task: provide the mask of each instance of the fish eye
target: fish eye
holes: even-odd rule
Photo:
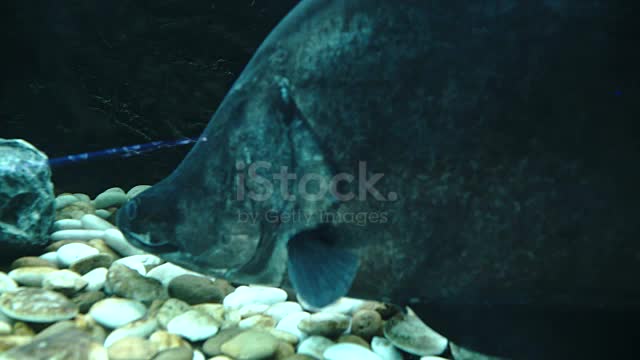
[[[136,200],[135,199],[133,200],[128,202],[125,207],[125,211],[126,215],[129,220],[133,220],[137,217],[138,209],[138,205]]]

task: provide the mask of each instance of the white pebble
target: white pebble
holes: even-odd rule
[[[226,307],[237,308],[250,304],[263,304],[270,305],[286,301],[287,297],[287,293],[283,290],[275,287],[259,286],[240,286],[233,292],[225,297],[222,304]]]
[[[123,189],[119,187],[114,187],[110,188],[106,189],[108,190],[103,191],[103,193],[114,192],[121,193],[125,193]]]
[[[108,219],[112,214],[111,212],[105,209],[97,209],[95,212],[96,216],[97,216],[103,219]]]
[[[18,288],[18,286],[14,279],[13,280],[10,276],[3,272],[0,272],[0,294],[1,294],[5,292],[14,290]]]
[[[290,333],[298,337],[299,340],[304,340],[308,335],[300,330],[299,331],[298,325],[300,321],[309,317],[311,315],[307,312],[300,311],[302,312],[291,313],[284,318],[280,320],[276,326],[276,329]]]
[[[17,283],[24,286],[35,287],[41,287],[44,276],[50,273],[59,270],[51,267],[23,267],[21,268],[17,268],[9,272],[8,276]]]
[[[86,241],[97,238],[102,238],[104,235],[104,231],[98,230],[76,229],[69,230],[60,230],[55,232],[51,234],[51,241],[68,240],[73,240]]]
[[[194,342],[204,340],[215,335],[219,329],[219,325],[214,318],[207,314],[196,310],[190,310],[175,317],[167,324],[167,331],[180,336]]]
[[[265,312],[265,314],[272,317],[275,321],[279,321],[288,315],[292,313],[299,312],[303,311],[301,305],[295,302],[289,301],[284,302],[271,305]]]
[[[100,253],[97,249],[85,244],[81,243],[72,243],[61,246],[57,251],[57,256],[59,264],[68,267],[72,262]]]
[[[204,360],[206,359],[203,353],[198,350],[194,350],[193,353],[192,360]]]
[[[138,185],[133,187],[132,187],[126,194],[129,199],[131,199],[138,195],[152,186],[148,185]]]
[[[76,202],[80,201],[78,198],[73,195],[67,194],[63,194],[65,195],[59,195],[59,196],[55,198],[55,209],[58,210],[63,208]]]
[[[117,341],[126,337],[138,337],[145,338],[154,332],[158,327],[158,323],[156,319],[152,318],[153,319],[148,319],[136,321],[117,329],[110,333],[108,337],[104,340],[104,347],[108,347]]]
[[[82,229],[83,227],[82,223],[80,220],[74,219],[62,219],[54,222],[53,231],[65,230]]]
[[[378,355],[382,360],[402,360],[403,358],[401,353],[392,345],[390,341],[382,337],[374,336],[371,341],[371,347],[372,351]]]
[[[164,261],[156,255],[150,254],[143,254],[139,255],[133,255],[122,258],[117,260],[116,262],[124,264],[128,263],[132,263],[134,262],[139,263],[145,266],[156,266],[162,264]]]
[[[310,336],[299,344],[297,349],[297,353],[310,356],[316,359],[323,359],[323,354],[326,350],[335,343],[331,340],[322,336]]]
[[[98,291],[102,289],[106,281],[107,276],[108,272],[108,268],[102,267],[98,268],[89,271],[81,277],[89,283],[85,289],[87,291]]]
[[[343,297],[339,299],[333,303],[321,308],[317,308],[310,305],[305,302],[302,298],[298,297],[299,302],[305,310],[316,312],[322,311],[323,312],[330,312],[339,313],[347,315],[351,315],[364,304],[367,302],[361,299],[351,298],[347,297]]]
[[[146,276],[152,278],[159,280],[165,287],[175,278],[185,274],[189,274],[199,276],[204,276],[204,275],[191,271],[169,262],[160,265],[155,267],[148,272]]]
[[[8,335],[11,334],[12,330],[12,326],[10,323],[2,321],[0,321],[0,336],[4,335]]]
[[[424,356],[419,359],[420,360],[448,360],[448,359],[437,356]]]
[[[114,191],[107,191],[98,195],[92,202],[96,209],[105,209],[110,207],[119,206],[123,205],[128,199],[124,192]]]
[[[115,226],[109,222],[95,215],[91,214],[86,214],[81,217],[80,221],[81,221],[82,225],[85,229],[100,230],[105,230],[115,228]]]
[[[43,259],[48,261],[57,266],[61,266],[60,265],[58,262],[57,252],[53,251],[52,252],[48,252],[41,255],[39,257]]]
[[[324,351],[323,355],[325,360],[351,360],[355,359],[362,360],[382,360],[378,355],[373,352],[362,346],[350,343],[340,343],[331,346]]]
[[[117,328],[142,318],[146,312],[145,306],[140,302],[132,300],[120,298],[108,298],[99,301],[91,307],[88,314],[97,322],[101,325],[108,328]]]
[[[102,237],[108,246],[121,255],[124,256],[136,255],[145,254],[145,252],[135,247],[128,242],[125,237],[120,230],[116,229],[108,229],[103,232]]]

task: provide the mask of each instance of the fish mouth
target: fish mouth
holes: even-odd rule
[[[202,260],[195,256],[187,252],[182,251],[176,246],[169,243],[153,244],[150,233],[138,233],[123,229],[121,231],[124,235],[128,243],[137,248],[149,253],[157,255],[166,261],[182,267],[189,270],[203,274],[220,278],[225,278],[230,269],[226,268],[215,268],[204,264]]]

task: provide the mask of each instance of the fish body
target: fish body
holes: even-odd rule
[[[613,22],[624,29],[622,11],[609,1],[458,1],[306,0],[297,5],[268,36],[230,90],[194,148],[171,175],[131,201],[118,212],[118,225],[133,242],[178,264],[237,282],[292,286],[304,300],[319,307],[345,295],[381,300],[413,307],[425,322],[454,342],[488,354],[518,359],[585,358],[617,354],[631,333],[623,325],[640,318],[640,247],[638,145],[637,109],[610,86],[621,77],[613,65],[627,56],[611,31]]]

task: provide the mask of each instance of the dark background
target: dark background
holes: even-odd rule
[[[2,45],[0,60],[0,138],[22,138],[44,151],[50,158],[158,140],[169,140],[198,136],[230,87],[266,35],[298,1],[294,0],[228,0],[224,1],[186,0],[5,0],[0,3],[0,38]],[[152,184],[170,173],[191,147],[165,149],[136,157],[101,159],[52,169],[56,192],[85,192],[93,196],[107,188],[118,185],[126,189],[137,184]]]

